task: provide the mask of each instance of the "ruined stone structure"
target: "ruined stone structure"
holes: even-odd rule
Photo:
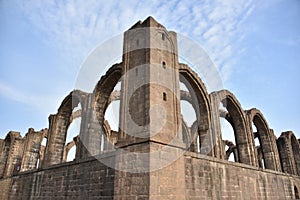
[[[11,131],[0,143],[0,199],[181,199],[299,199],[300,179],[300,149],[299,142],[292,131],[284,132],[277,138],[261,112],[257,109],[244,110],[235,96],[227,90],[216,91],[209,94],[200,78],[188,65],[179,63],[177,52],[177,37],[175,32],[169,31],[150,17],[144,21],[137,23],[124,33],[124,53],[121,63],[113,65],[99,81],[92,93],[74,90],[64,99],[56,114],[49,115],[49,127],[40,131],[30,128],[25,136],[21,137],[20,133]],[[105,112],[110,104],[115,101],[120,101],[120,130],[112,130],[105,116]],[[190,127],[182,118],[180,101],[188,101],[195,110],[196,120]],[[67,129],[75,118],[81,118],[80,133],[70,143],[66,142]],[[232,126],[235,136],[235,141],[224,140],[219,118],[225,118]],[[69,150],[76,147],[75,159],[70,162],[66,161]],[[113,89],[121,81],[121,91]],[[180,84],[184,84],[187,90],[181,90]],[[232,154],[235,162],[227,160]],[[79,104],[81,109],[75,109]],[[46,139],[46,145],[41,142]],[[258,139],[259,145],[254,143]]]

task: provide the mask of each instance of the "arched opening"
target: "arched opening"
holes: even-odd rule
[[[43,137],[43,139],[40,145],[40,147],[38,159],[36,163],[36,168],[38,168],[36,169],[41,168],[43,160],[44,160],[45,151],[47,143],[47,138],[45,137]]]
[[[88,94],[78,90],[74,90],[64,99],[61,105],[58,110],[58,113],[54,115],[50,115],[49,118],[48,143],[46,147],[46,152],[44,161],[42,166],[49,166],[54,164],[58,164],[66,161],[64,156],[65,156],[64,148],[65,150],[65,144],[71,140],[75,136],[79,134],[81,123],[81,108],[85,108],[85,99],[87,98]],[[87,133],[82,135],[88,135]],[[72,131],[75,129],[77,131]]]
[[[105,111],[104,116],[105,121],[104,122],[104,132],[101,136],[101,141],[100,148],[101,152],[105,152],[114,150],[114,145],[117,141],[120,123],[119,122],[120,102],[120,98],[121,82],[118,82],[115,86],[112,93],[110,94],[110,98],[109,103]]]
[[[94,109],[93,123],[98,126],[90,128],[88,143],[86,145],[90,155],[96,155],[102,152],[114,150],[114,145],[118,138],[119,128],[119,110],[117,107],[119,107],[121,103],[113,103],[119,99],[120,99],[120,92],[116,92],[117,90],[120,91],[121,85],[120,80],[123,73],[123,69],[121,64],[115,64],[110,68],[104,76],[102,76],[100,80],[97,84],[93,92],[95,98],[93,110]],[[111,130],[110,123],[118,121],[118,123],[112,123],[117,125],[113,125],[114,130],[116,127],[117,132]],[[85,143],[86,138],[81,139],[82,142]],[[111,105],[112,109],[107,107]],[[112,117],[108,116],[113,113]],[[113,111],[107,111],[108,109]],[[115,112],[116,108],[118,112]],[[114,96],[117,95],[117,97]]]
[[[270,134],[270,130],[265,119],[260,111],[256,109],[252,109],[248,111],[245,111],[251,120],[250,122],[251,124],[252,136],[254,140],[254,143],[257,157],[258,165],[260,168],[264,169],[268,169],[277,170],[277,166],[276,162],[274,148],[272,147],[276,144],[273,144],[271,138]]]
[[[222,138],[224,145],[225,154],[224,158],[229,161],[234,162],[238,162],[237,150],[236,145],[235,139],[235,135],[233,127],[229,120],[231,120],[227,109],[228,108],[224,107],[222,103],[220,103],[219,108],[219,118],[222,136]]]
[[[12,138],[11,138],[10,134],[8,134],[4,141],[4,146],[3,151],[1,155],[1,159],[0,172],[0,178],[4,178],[2,177],[6,176],[7,172],[8,168],[7,170],[9,164],[8,163],[9,152],[11,147]]]
[[[66,162],[69,162],[75,160],[76,150],[76,145],[73,145],[68,151],[67,155]]]
[[[300,176],[300,171],[299,173],[300,165],[300,147],[299,143],[294,134],[292,131],[288,131],[281,133],[280,137],[277,140],[277,144],[280,157],[280,160],[283,172]]]
[[[298,188],[295,186],[294,187],[294,191],[295,199],[300,199]]]
[[[180,105],[182,121],[183,139],[187,149],[192,150],[190,151],[200,152],[200,143],[198,132],[197,123],[197,119],[195,110],[192,104],[193,102],[191,97],[191,93],[185,84],[186,83],[180,82],[179,86],[180,88]],[[192,144],[193,141],[195,141],[195,144]],[[193,123],[194,124],[195,124],[193,128],[192,130]]]
[[[195,118],[196,119],[190,129],[190,139],[191,137],[190,146],[190,151],[198,152],[202,154],[210,156],[214,156],[214,146],[212,136],[208,132],[210,121],[209,94],[208,95],[205,87],[201,80],[194,71],[190,69],[187,65],[182,64],[179,70],[180,74],[179,78],[181,83],[180,82],[180,86],[183,91],[188,91],[188,93],[181,93],[181,100],[186,100],[192,105]],[[182,95],[187,94],[189,95]]]
[[[252,121],[252,129],[254,140],[255,147],[257,155],[258,163],[259,167],[263,169],[265,169],[265,161],[263,152],[263,148],[262,147],[261,142],[258,131],[256,126]]]
[[[227,120],[231,126],[233,130],[234,134],[234,141],[231,135],[230,141],[236,145],[235,157],[235,161],[246,164],[253,165],[255,160],[254,159],[252,143],[250,143],[247,126],[245,113],[240,104],[233,94],[226,90],[211,93],[212,99],[215,103],[214,104],[218,103],[219,107],[219,115]],[[221,157],[226,157],[225,151],[219,151],[224,155]],[[221,136],[223,137],[224,132]]]
[[[165,70],[166,67],[166,64],[163,60],[162,65],[162,66]]]
[[[167,95],[164,91],[163,93],[163,100],[166,101],[167,101]]]
[[[70,123],[67,129],[66,137],[65,142],[64,152],[63,157],[63,161],[66,162],[72,161],[75,160],[76,156],[76,145],[73,139],[78,136],[80,132],[81,120],[81,110],[82,108],[80,103],[79,102],[77,106],[73,108],[72,114],[70,118]],[[71,144],[72,144],[72,146],[68,146]]]

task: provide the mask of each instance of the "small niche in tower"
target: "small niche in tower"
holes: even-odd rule
[[[166,34],[162,33],[162,40],[165,40],[165,35]]]
[[[162,66],[165,70],[166,67],[166,64],[163,60],[162,65]]]
[[[139,46],[139,40],[136,40],[136,45]]]
[[[165,92],[163,92],[163,100],[166,101],[167,101],[167,96]]]
[[[138,76],[138,68],[135,69],[136,76]]]

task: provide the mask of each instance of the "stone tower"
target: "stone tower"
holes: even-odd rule
[[[120,115],[120,133],[117,144],[118,148],[122,149],[116,160],[116,168],[124,172],[117,172],[115,182],[116,187],[115,194],[115,198],[127,196],[130,193],[122,191],[122,186],[128,182],[137,183],[136,196],[142,190],[147,197],[156,199],[160,197],[166,198],[166,192],[160,189],[160,187],[168,188],[177,192],[171,195],[179,199],[184,199],[184,164],[182,159],[177,160],[182,150],[183,145],[182,138],[180,107],[179,70],[176,33],[167,31],[162,25],[155,21],[152,17],[148,17],[144,22],[140,21],[124,33],[123,60],[123,73],[121,90]],[[173,179],[169,174],[171,170],[173,174]],[[135,173],[144,174],[136,177]],[[165,175],[165,181],[161,182]]]
[[[158,23],[151,17],[142,22],[140,21],[136,24],[124,34],[123,57],[123,62],[124,74],[122,80],[122,90],[120,116],[120,126],[121,132],[119,142],[123,142],[121,146],[140,142],[145,141],[153,141],[165,144],[169,144],[171,139],[181,131],[178,125],[180,124],[180,105],[179,80],[176,33],[167,31],[163,26]],[[133,138],[129,139],[130,135]]]

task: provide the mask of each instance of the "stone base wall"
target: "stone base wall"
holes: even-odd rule
[[[174,181],[174,185],[181,183],[186,186],[183,192],[183,199],[240,199],[268,199],[272,200],[277,199],[295,199],[295,194],[294,187],[300,187],[300,181],[299,177],[279,172],[269,170],[265,170],[239,163],[235,163],[193,153],[187,152],[184,156],[179,159],[183,161],[185,182],[181,179],[176,182],[172,171],[176,171],[174,163],[167,167],[151,173],[158,176],[158,177],[149,182],[142,181],[143,187],[147,187],[151,194],[147,195],[143,199],[164,199],[163,197],[170,196],[176,193],[168,180]],[[131,193],[136,187],[134,181],[144,177],[146,173],[140,174],[127,174],[127,179],[132,177],[132,181],[128,180],[128,185],[116,185],[115,175],[116,171],[106,166],[93,157],[79,162],[74,161],[49,167],[45,169],[23,172],[10,178],[0,180],[0,199],[88,199],[115,199],[116,191],[121,189],[116,187],[121,187]],[[105,157],[110,159],[112,165],[115,158],[112,153]],[[140,199],[135,194],[131,199]],[[126,199],[119,196],[118,199]],[[164,184],[165,180],[169,184]],[[176,195],[172,197],[176,199]]]
[[[11,190],[9,195],[9,199],[53,199],[57,200],[68,199],[99,199],[99,197],[106,200],[113,199],[114,189],[114,169],[108,167],[103,164],[93,157],[84,161],[78,162],[74,161],[49,167],[49,168],[37,171],[25,172],[12,177],[12,181]]]
[[[279,200],[288,199],[295,199],[295,195],[294,186],[300,188],[300,177],[270,170],[263,170],[248,165],[215,159],[211,157],[203,156],[190,152],[185,154],[186,192],[186,199],[231,199],[244,200],[261,199]]]

